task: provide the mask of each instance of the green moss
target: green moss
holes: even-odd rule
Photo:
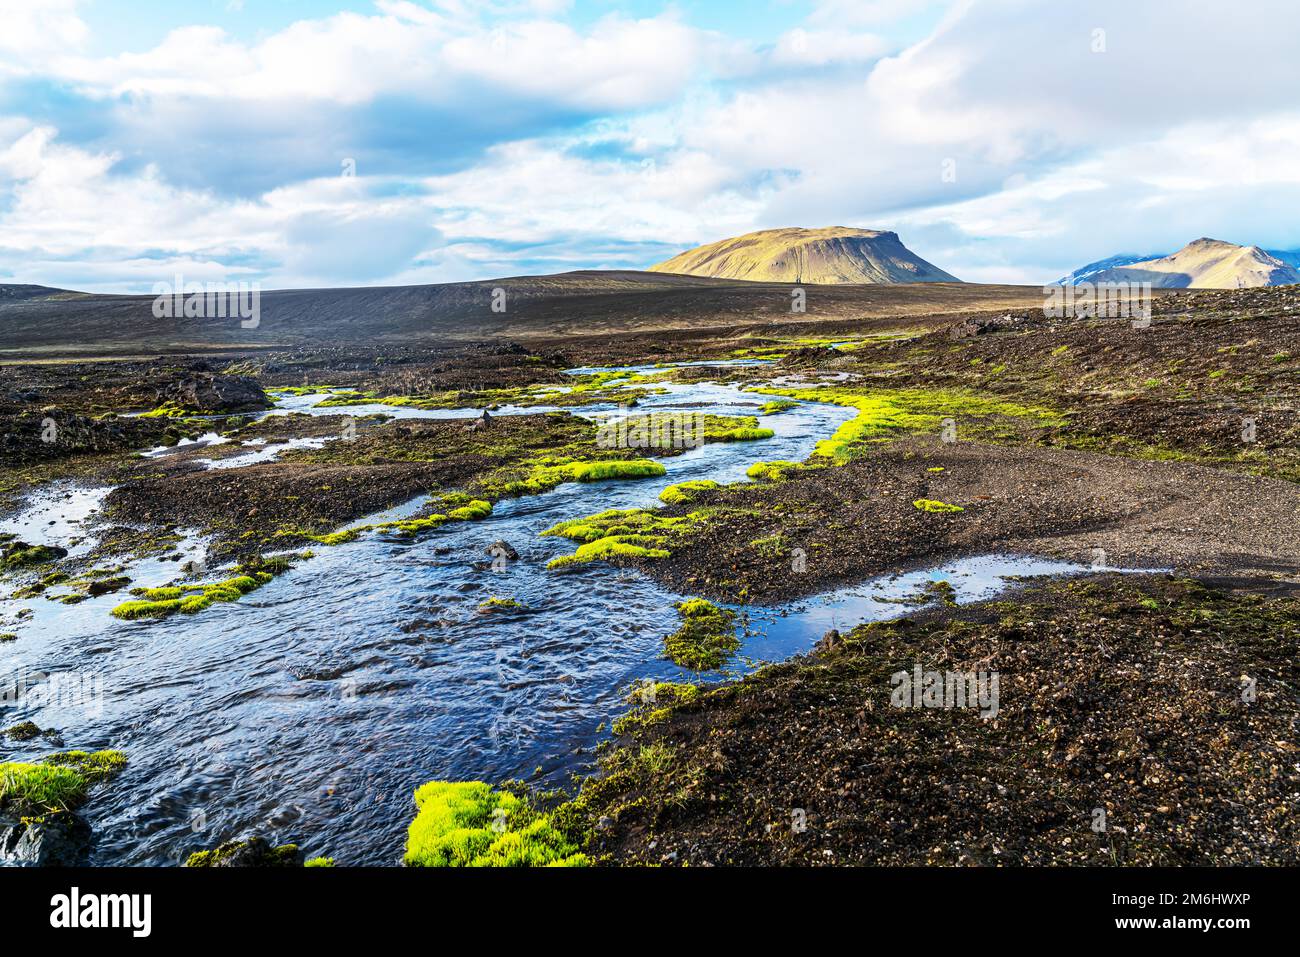
[[[139,415],[138,418],[179,418],[199,414],[170,403],[167,403],[152,410]]]
[[[335,546],[356,540],[363,529],[352,528],[321,535],[310,534],[305,536],[311,540],[327,546]]]
[[[102,751],[97,752],[73,751],[51,755],[38,763],[0,762],[0,808],[23,816],[74,810],[84,803],[90,787],[118,772],[126,763],[126,757],[119,751]]]
[[[0,735],[15,741],[24,741],[33,739],[41,734],[41,729],[34,722],[27,720],[3,730]]]
[[[560,523],[544,531],[541,535],[563,537],[583,543],[574,554],[553,559],[546,567],[555,569],[591,561],[617,559],[659,559],[670,556],[670,546],[674,541],[690,534],[701,526],[708,512],[702,510],[683,516],[664,516],[657,511],[642,509],[615,509]]]
[[[706,414],[703,418],[703,438],[705,443],[715,443],[759,440],[773,437],[775,433],[770,429],[758,427],[757,419],[752,416],[729,416]]]
[[[31,545],[18,541],[14,541],[4,545],[0,555],[0,570],[7,570],[23,566],[44,564],[63,557],[61,552],[44,545]]]
[[[587,482],[618,479],[628,479],[663,476],[667,472],[662,464],[648,459],[624,460],[570,461],[558,463],[535,460],[531,463],[524,463],[522,474],[515,473],[518,477],[504,477],[496,482],[484,483],[485,490],[494,491],[500,497],[514,497],[541,494],[567,482]]]
[[[458,782],[434,781],[417,788],[414,797],[418,813],[409,828],[404,863],[409,866],[582,866],[588,863],[586,856],[559,830],[552,825],[548,817],[535,811],[527,802],[508,792],[494,790],[484,782]]]
[[[681,666],[697,670],[719,669],[731,653],[741,646],[734,632],[735,613],[718,607],[703,598],[693,598],[679,603],[676,607],[682,622],[681,627],[664,640],[665,657]]]
[[[739,427],[732,429],[720,431],[709,434],[706,438],[706,442],[725,442],[761,440],[773,437],[775,433],[772,429],[753,427]]]
[[[691,501],[695,497],[693,493],[720,488],[719,482],[709,480],[689,480],[669,486],[659,494],[660,500],[668,504],[677,504]]]
[[[773,400],[762,405],[760,412],[761,415],[767,415],[778,414],[789,410],[798,407],[799,403],[791,400]]]
[[[119,604],[112,609],[112,616],[125,620],[167,617],[176,613],[194,614],[220,602],[232,602],[272,580],[273,572],[261,570],[254,571],[214,583],[132,589],[132,594],[137,595],[137,599]]]
[[[815,464],[807,464],[784,460],[767,461],[752,464],[747,470],[746,475],[750,478],[762,481],[776,482],[783,481],[801,472],[820,467]]]
[[[670,715],[676,706],[697,699],[701,693],[700,687],[693,684],[673,682],[655,682],[635,687],[628,697],[629,703],[637,706],[631,711],[613,722],[611,730],[617,736],[636,734],[662,721]]]
[[[261,837],[253,837],[243,841],[229,841],[215,848],[192,853],[183,865],[188,868],[230,866],[247,866],[281,868],[298,867],[300,857],[297,845],[291,844],[272,846]]]
[[[763,394],[781,395],[804,401],[822,402],[857,409],[858,416],[840,426],[831,437],[817,443],[814,454],[839,464],[861,454],[865,443],[892,438],[906,433],[938,431],[944,418],[960,416],[970,418],[1010,417],[1040,423],[1060,423],[1059,416],[1052,410],[1043,407],[1029,406],[959,390],[927,389],[881,389],[869,393],[836,387],[799,389],[764,388],[755,390]]]
[[[482,500],[472,500],[467,505],[448,511],[448,518],[454,520],[479,520],[492,514],[493,506],[489,502]]]
[[[669,557],[670,552],[654,544],[663,540],[648,536],[628,535],[626,536],[607,536],[582,545],[571,555],[558,557],[548,562],[547,567],[550,571],[577,564],[583,564],[595,561],[608,561],[614,559],[657,559]]]
[[[790,546],[780,533],[767,537],[751,540],[748,544],[751,549],[763,557],[771,559],[785,556],[790,550]]]
[[[322,867],[331,868],[336,866],[334,858],[330,857],[318,856],[305,861],[303,866],[309,868]]]
[[[931,513],[956,512],[960,512],[965,511],[963,507],[935,500],[927,499],[918,499],[913,502],[913,506],[919,510]]]
[[[439,528],[450,520],[449,516],[441,514],[432,514],[424,517],[380,523],[366,528],[394,532],[400,535],[413,536]]]
[[[484,613],[499,610],[524,609],[524,605],[515,599],[493,596],[480,603],[477,610]]]

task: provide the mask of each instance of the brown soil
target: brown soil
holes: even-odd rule
[[[936,613],[926,620],[864,626],[829,643],[820,656],[769,667],[736,684],[725,685],[642,725],[627,746],[605,757],[605,776],[588,781],[577,806],[580,822],[595,828],[590,850],[615,862],[708,865],[999,865],[1295,864],[1300,861],[1300,826],[1294,798],[1300,779],[1296,738],[1300,602],[1295,598],[1208,591],[1195,583],[1152,577],[1047,584],[1005,601]],[[998,673],[998,713],[986,720],[977,709],[893,706],[894,673],[924,670]]]

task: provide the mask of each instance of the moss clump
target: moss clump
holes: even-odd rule
[[[656,510],[638,509],[614,509],[577,519],[562,522],[544,531],[543,536],[558,536],[584,543],[571,555],[553,559],[546,567],[554,569],[585,562],[616,559],[659,559],[669,557],[672,547],[703,528],[718,509],[700,509],[683,516],[664,516]]]
[[[524,605],[515,599],[493,596],[482,602],[478,607],[478,611],[482,613],[486,613],[498,610],[525,609]]]
[[[775,433],[770,429],[759,427],[756,418],[752,416],[726,416],[707,414],[704,417],[704,442],[711,443],[760,440],[773,437]]]
[[[13,741],[25,741],[33,739],[42,733],[40,728],[34,722],[27,720],[3,730],[0,734]]]
[[[614,734],[619,736],[641,731],[663,720],[671,714],[674,706],[695,700],[701,695],[701,689],[698,685],[674,682],[654,682],[635,687],[628,696],[629,703],[639,706],[615,721],[611,729]]]
[[[12,541],[5,544],[0,552],[0,571],[25,566],[44,564],[65,557],[67,552],[63,549],[42,545],[30,545],[21,541]],[[43,587],[51,582],[43,582]]]
[[[493,508],[492,504],[486,501],[475,499],[462,506],[449,511],[447,517],[453,520],[467,521],[483,519],[492,514]]]
[[[195,412],[190,411],[171,403],[166,403],[152,410],[140,414],[138,418],[180,418],[200,414]]]
[[[1006,417],[1032,421],[1037,424],[1059,424],[1063,421],[1053,410],[996,399],[966,391],[949,389],[883,389],[865,393],[837,387],[800,389],[763,388],[755,390],[763,394],[779,395],[801,400],[828,403],[856,409],[859,415],[839,427],[831,437],[816,444],[814,456],[830,459],[837,465],[863,453],[865,443],[883,441],[911,432],[938,431],[945,417],[987,418]]]
[[[295,844],[272,846],[265,839],[255,836],[243,841],[229,841],[215,848],[193,853],[187,858],[184,866],[189,868],[202,867],[260,867],[283,868],[299,867],[302,855]]]
[[[697,670],[718,669],[731,653],[741,647],[734,631],[735,612],[720,608],[703,598],[693,598],[679,603],[676,607],[682,622],[681,627],[664,640],[665,657],[681,666]]]
[[[303,866],[309,868],[322,867],[331,868],[336,866],[334,858],[322,856],[318,856],[305,861]]]
[[[746,475],[750,478],[762,481],[777,482],[784,481],[797,474],[821,467],[819,466],[784,460],[767,461],[752,464],[746,471]]]
[[[912,503],[915,508],[922,511],[930,513],[942,513],[961,512],[965,510],[960,506],[936,500],[926,499],[918,499]]]
[[[667,504],[677,504],[689,502],[695,497],[695,493],[710,490],[717,489],[721,487],[716,481],[708,480],[690,480],[668,486],[659,495],[660,500]]]
[[[118,772],[126,763],[126,757],[119,751],[106,750],[97,752],[73,751],[50,755],[38,763],[0,762],[0,809],[21,815],[34,816],[53,812],[72,811],[84,803],[90,787]]]
[[[525,464],[525,470],[519,478],[506,478],[494,483],[485,483],[486,490],[495,492],[501,497],[514,497],[541,494],[567,482],[587,482],[617,479],[628,479],[663,476],[667,472],[662,464],[647,459],[624,460],[573,461],[549,464],[544,460]]]
[[[255,570],[248,574],[243,574],[215,583],[132,589],[132,593],[138,596],[137,600],[128,601],[115,606],[111,612],[114,617],[125,620],[167,617],[176,613],[194,614],[220,602],[232,602],[272,580],[274,576],[271,571]]]
[[[797,407],[800,403],[790,400],[776,400],[764,403],[760,409],[760,415],[769,415],[781,413]]]
[[[776,433],[771,429],[756,427],[740,427],[711,433],[705,440],[709,442],[725,442],[761,440],[773,437]]]
[[[509,792],[494,790],[484,782],[458,782],[432,781],[418,788],[414,795],[417,813],[409,828],[404,863],[408,866],[582,866],[588,863],[587,857],[543,814],[536,811],[525,801]]]
[[[356,540],[363,529],[347,529],[321,535],[310,534],[306,536],[311,540],[327,546],[335,546]]]
[[[547,563],[548,570],[554,570],[577,564],[616,559],[659,559],[668,557],[670,552],[655,545],[663,540],[650,536],[626,535],[628,536],[609,536],[581,545],[572,555],[556,557]]]

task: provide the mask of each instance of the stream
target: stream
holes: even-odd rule
[[[663,461],[668,475],[653,479],[563,485],[545,495],[501,501],[487,520],[451,524],[410,542],[370,533],[342,546],[313,548],[317,556],[234,603],[160,621],[119,621],[108,614],[125,593],[64,605],[38,597],[19,603],[34,613],[17,628],[21,639],[0,647],[3,726],[27,719],[61,732],[67,748],[121,748],[130,764],[82,809],[96,836],[89,864],[180,864],[193,851],[255,834],[351,865],[397,864],[403,850],[414,788],[430,779],[523,780],[540,787],[568,787],[586,769],[635,682],[646,679],[714,681],[809,650],[827,630],[902,615],[908,607],[879,600],[914,594],[926,581],[947,579],[962,603],[987,598],[1005,588],[1007,576],[1084,572],[1083,566],[1011,556],[983,556],[870,582],[773,607],[745,607],[743,646],[727,674],[697,675],[660,658],[662,638],[678,626],[672,605],[683,598],[637,573],[597,564],[562,573],[546,572],[545,562],[577,546],[538,533],[559,521],[607,509],[654,506],[664,486],[689,479],[743,482],[748,465],[761,460],[800,460],[856,411],[825,404],[804,403],[760,422],[777,433],[768,441],[709,444]],[[34,542],[66,545],[93,534],[92,519],[107,490],[60,485],[38,494],[0,526]],[[667,409],[753,415],[767,398],[715,383],[673,384],[640,402],[637,413]],[[386,406],[316,409],[319,395],[283,396],[275,412],[443,418],[477,415],[478,410],[424,411]],[[159,586],[177,576],[177,563],[148,558],[128,566],[134,585]],[[520,558],[492,571],[486,548],[500,538],[517,548]],[[41,740],[9,745],[5,759],[33,759],[53,749]],[[275,446],[258,446],[215,467],[238,467],[275,456]],[[525,609],[479,613],[479,604],[491,596],[516,599]],[[203,542],[194,536],[181,548],[187,558],[203,556]],[[367,520],[414,512],[423,499]],[[596,418],[614,408],[595,406],[577,412]]]

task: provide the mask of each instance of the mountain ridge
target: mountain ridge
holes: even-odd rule
[[[1275,255],[1255,245],[1246,246],[1202,236],[1171,254],[1141,259],[1123,254],[1083,266],[1059,280],[1057,284],[1073,285],[1083,282],[1143,282],[1159,288],[1221,289],[1300,284],[1300,270],[1290,261],[1291,253]]]
[[[920,282],[961,282],[957,278],[914,254],[893,231],[834,226],[817,228],[789,227],[756,231],[698,246],[648,268],[650,272],[750,281],[820,284],[898,284]]]

